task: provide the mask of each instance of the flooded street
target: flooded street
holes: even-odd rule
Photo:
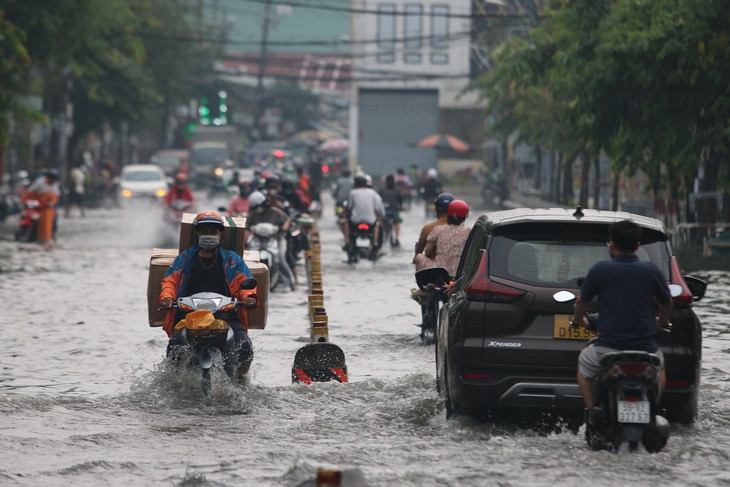
[[[675,426],[666,449],[659,454],[590,452],[581,433],[549,433],[494,425],[464,418],[446,421],[444,406],[435,389],[434,347],[421,345],[418,335],[419,308],[408,296],[414,280],[410,246],[424,222],[422,205],[405,214],[400,251],[390,251],[378,264],[360,263],[355,271],[343,262],[345,257],[329,200],[319,224],[322,241],[322,273],[330,339],[345,351],[350,383],[291,385],[291,366],[296,350],[310,341],[306,281],[296,291],[271,293],[267,329],[251,331],[256,354],[246,386],[232,385],[223,375],[214,377],[212,397],[203,398],[197,377],[171,371],[163,360],[167,341],[164,331],[148,327],[146,293],[150,248],[165,244],[155,230],[161,221],[156,209],[91,210],[85,217],[61,218],[57,248],[50,252],[11,240],[15,216],[0,226],[0,329],[5,347],[0,359],[0,479],[1,485],[186,485],[309,486],[318,468],[358,469],[369,486],[441,486],[730,485],[730,381],[730,336],[726,324],[730,305],[730,271],[705,271],[692,273],[709,281],[706,297],[695,306],[704,326],[703,372],[698,422],[692,427]]]

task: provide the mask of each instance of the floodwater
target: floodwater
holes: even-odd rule
[[[247,385],[237,386],[216,375],[211,398],[202,397],[196,376],[170,371],[164,360],[166,338],[163,330],[147,326],[146,291],[150,249],[162,243],[156,229],[161,218],[155,208],[89,211],[86,217],[61,218],[57,248],[50,252],[11,241],[16,216],[0,225],[0,332],[3,342],[0,364],[0,485],[65,485],[288,486],[311,485],[319,467],[359,472],[363,486],[497,486],[730,485],[730,354],[726,317],[730,308],[730,272],[708,271],[694,273],[710,282],[706,297],[695,306],[704,324],[704,355],[699,417],[694,427],[673,426],[673,436],[660,454],[589,452],[581,432],[548,432],[492,424],[466,418],[446,419],[443,404],[435,389],[434,347],[421,345],[418,335],[419,307],[407,297],[414,281],[410,247],[424,221],[423,206],[405,214],[401,241],[406,249],[391,252],[376,264],[360,263],[355,271],[346,265],[330,204],[319,223],[322,242],[323,283],[330,339],[345,351],[350,383],[291,384],[291,366],[296,350],[309,342],[307,288],[271,294],[267,329],[251,332],[256,354]]]

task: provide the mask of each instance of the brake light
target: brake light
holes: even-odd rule
[[[362,230],[366,231],[370,229],[370,225],[366,223],[361,223],[357,225],[358,230]]]
[[[327,165],[322,165],[321,170],[323,173],[327,174],[329,171],[329,166]]]
[[[488,255],[486,250],[482,249],[480,252],[480,259],[477,270],[473,277],[466,286],[465,291],[468,300],[503,303],[511,303],[523,296],[526,292],[517,289],[496,283],[490,280],[488,276]]]
[[[690,384],[689,381],[668,381],[670,380],[666,381],[666,386],[669,387],[689,387]]]
[[[640,396],[628,395],[624,397],[626,401],[640,401],[641,399],[641,397]]]
[[[693,301],[693,297],[681,274],[677,260],[675,256],[672,256],[671,263],[671,282],[682,287],[682,292],[677,296],[673,298],[675,304],[690,305]]]
[[[625,374],[629,376],[638,376],[642,374],[646,371],[647,367],[646,363],[638,362],[624,362],[619,364],[618,363],[618,368]]]
[[[284,156],[284,152],[281,150],[275,150],[273,153],[274,157],[279,158],[283,158]]]

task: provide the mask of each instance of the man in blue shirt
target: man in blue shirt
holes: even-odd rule
[[[577,379],[586,408],[590,411],[594,406],[591,391],[591,381],[599,369],[600,357],[610,352],[625,350],[641,350],[656,354],[661,361],[657,402],[661,399],[666,379],[663,356],[655,338],[657,329],[667,329],[672,306],[672,301],[666,279],[661,270],[652,262],[639,260],[636,254],[641,240],[641,227],[630,220],[624,220],[610,225],[608,248],[613,259],[595,263],[589,271],[581,288],[581,292],[575,306],[574,316],[582,326],[587,326],[587,320],[583,318],[590,301],[598,295],[598,336],[579,356]],[[659,305],[657,318],[655,314],[654,298]]]

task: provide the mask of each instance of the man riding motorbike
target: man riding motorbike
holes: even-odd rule
[[[251,180],[247,179],[241,179],[238,184],[239,192],[231,201],[227,209],[229,216],[244,216],[248,214],[249,210],[249,197],[253,190]]]
[[[659,382],[656,403],[660,402],[666,379],[663,356],[655,338],[657,330],[666,330],[673,303],[663,272],[651,261],[641,261],[636,254],[641,240],[641,227],[630,220],[624,220],[610,225],[608,248],[612,260],[598,262],[591,267],[581,287],[580,296],[576,302],[573,317],[570,321],[586,327],[590,324],[585,316],[591,301],[598,295],[598,337],[582,350],[579,357],[577,380],[586,408],[588,421],[592,421],[594,414],[594,400],[592,394],[592,381],[599,369],[601,358],[607,353],[624,350],[641,350],[657,355],[660,360]],[[658,304],[658,318],[655,313],[654,305],[655,299]]]
[[[296,289],[296,277],[284,257],[286,254],[287,245],[285,236],[291,224],[291,220],[285,212],[275,206],[271,205],[268,198],[262,193],[258,191],[254,191],[249,197],[249,212],[246,223],[247,229],[253,228],[257,223],[270,223],[276,225],[279,229],[279,234],[277,238],[277,242],[280,255],[280,267],[282,274],[289,284],[292,291]]]
[[[441,193],[434,199],[434,207],[437,217],[437,219],[424,225],[420,231],[419,238],[416,244],[414,257],[412,262],[416,264],[416,257],[425,250],[427,243],[427,239],[432,230],[438,226],[448,224],[448,210],[449,204],[456,198],[450,193]],[[421,305],[426,294],[418,288],[411,288],[411,297]]]
[[[192,224],[197,237],[197,243],[176,257],[163,278],[159,306],[169,308],[178,297],[191,295],[201,292],[213,292],[226,296],[231,296],[243,302],[245,308],[257,305],[256,289],[240,289],[241,283],[244,279],[253,277],[250,270],[240,255],[233,251],[221,249],[221,239],[224,227],[223,217],[214,211],[207,210],[197,215]],[[247,312],[242,306],[233,311],[229,312],[226,319],[235,337],[235,344],[234,356],[225,358],[238,364],[239,379],[247,373],[253,358],[253,348],[248,332],[248,321]],[[185,317],[185,313],[178,308],[168,310],[163,327],[170,339],[167,348],[168,357],[175,352],[175,348],[186,343],[181,331],[173,332],[173,325]]]
[[[195,208],[195,198],[191,190],[188,185],[188,174],[180,172],[175,175],[174,183],[163,199],[163,203],[165,210],[165,220],[170,223],[180,221],[183,212],[193,212]]]
[[[345,237],[345,248],[347,249],[351,243],[350,238],[354,228],[360,223],[367,223],[373,230],[371,235],[370,256],[370,260],[376,260],[379,250],[379,224],[382,225],[382,220],[385,212],[382,199],[376,191],[368,186],[367,177],[360,175],[354,178],[354,187],[350,193],[348,201],[347,211],[348,217],[347,233]]]

